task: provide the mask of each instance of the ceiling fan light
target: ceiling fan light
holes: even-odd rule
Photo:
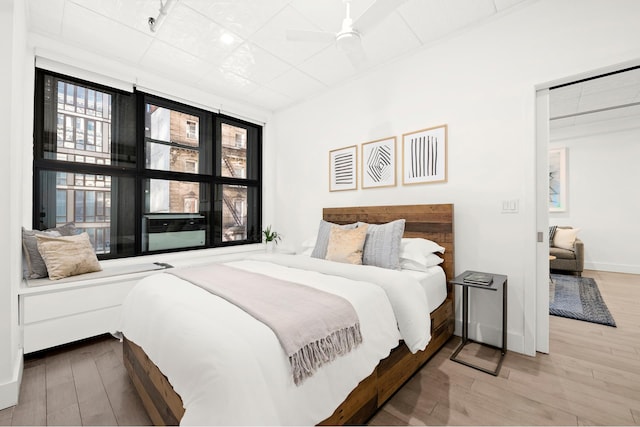
[[[349,31],[344,31],[339,33],[336,37],[336,43],[339,49],[346,51],[352,51],[358,49],[360,46],[360,34],[354,30]]]

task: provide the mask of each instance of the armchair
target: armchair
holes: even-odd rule
[[[550,269],[564,271],[572,273],[576,275],[581,276],[584,269],[584,244],[580,239],[576,238],[572,249],[559,248],[552,245],[550,247],[550,255],[555,256],[555,259],[550,260]],[[557,227],[560,229],[570,229],[573,227]]]

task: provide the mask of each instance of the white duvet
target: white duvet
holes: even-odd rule
[[[401,272],[374,267],[348,265],[301,256],[272,254],[256,256],[246,260],[225,263],[231,266],[318,288],[342,296],[351,302],[359,317],[363,343],[354,350],[324,366],[299,386],[294,385],[290,372],[290,364],[275,335],[270,329],[240,309],[200,288],[170,274],[160,273],[142,279],[129,294],[123,305],[120,331],[129,339],[142,347],[150,358],[166,376],[183,401],[185,411],[181,425],[314,425],[328,417],[358,383],[370,374],[378,363],[403,339],[412,351],[423,350],[430,340],[430,324],[427,298],[416,279]]]

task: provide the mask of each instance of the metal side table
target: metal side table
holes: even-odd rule
[[[492,276],[492,282],[487,285],[470,283],[463,280],[471,273],[480,273],[475,271],[467,270],[450,281],[451,284],[461,286],[463,291],[462,296],[462,341],[449,359],[492,375],[497,376],[501,368],[504,357],[507,351],[507,276],[498,274],[488,273],[482,273]],[[468,307],[469,303],[468,296],[468,291],[470,287],[492,291],[497,291],[501,286],[503,290],[502,319],[502,348],[477,341],[468,338]],[[500,350],[501,354],[496,369],[492,371],[483,367],[478,366],[457,358],[458,355],[465,345],[470,342],[475,342],[484,346]]]

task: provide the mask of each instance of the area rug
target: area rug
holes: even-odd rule
[[[574,319],[616,327],[616,324],[601,295],[595,280],[591,278],[556,274],[551,275],[549,302],[550,304],[549,313],[552,315]]]

